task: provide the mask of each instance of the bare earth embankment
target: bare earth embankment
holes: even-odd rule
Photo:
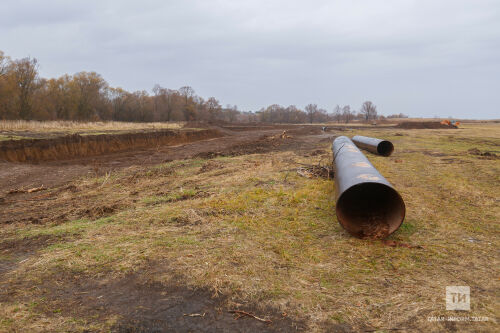
[[[500,172],[500,124],[464,124],[455,130],[360,126],[356,128],[334,125],[324,133],[319,126],[222,126],[210,129],[220,134],[212,137],[131,146],[95,154],[81,154],[32,163],[0,161],[0,331],[228,331],[327,331],[331,332],[388,331],[496,331],[498,310],[499,220],[498,184]],[[335,216],[334,183],[327,174],[322,177],[304,177],[303,166],[326,165],[332,160],[331,141],[336,135],[359,135],[390,139],[396,147],[390,158],[366,154],[375,167],[396,187],[405,200],[408,214],[402,227],[386,241],[361,240],[350,237],[339,225]],[[471,312],[445,311],[445,286],[464,285],[471,287]],[[488,321],[429,321],[434,317],[480,317]]]

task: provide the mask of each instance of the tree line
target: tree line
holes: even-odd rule
[[[227,105],[223,107],[215,97],[205,99],[197,95],[192,87],[186,86],[176,89],[169,89],[156,84],[150,93],[144,90],[131,92],[118,88],[111,87],[97,72],[80,72],[73,75],[64,75],[58,78],[40,78],[38,61],[34,58],[27,58],[12,60],[0,50],[0,119],[101,121],[109,120],[139,122],[166,121],[204,121],[292,123],[306,123],[334,121],[347,123],[355,119],[369,121],[379,119],[375,105],[367,100],[357,113],[349,105],[341,107],[337,106],[330,112],[313,104],[307,105],[303,110],[293,105],[286,107],[274,104],[255,112],[247,112],[239,111],[236,105]]]

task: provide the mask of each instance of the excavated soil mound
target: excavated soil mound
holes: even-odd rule
[[[233,131],[249,131],[264,130],[285,129],[294,128],[294,126],[292,125],[244,125],[238,126],[240,125],[235,125],[227,126],[229,125],[225,125],[220,127]]]
[[[409,122],[403,122],[399,123],[396,127],[406,129],[457,129],[458,127],[454,125],[449,125],[443,124],[439,122],[413,122],[407,121]]]
[[[331,131],[336,128],[330,127],[325,127],[320,125],[296,125],[278,124],[274,125],[264,124],[259,125],[226,125],[222,126],[222,128],[238,132],[244,131],[267,130],[284,130],[288,133],[294,135],[309,135],[320,134],[323,130],[323,127],[326,129],[324,131]]]
[[[0,159],[13,162],[34,162],[65,159],[79,157],[94,156],[132,149],[156,147],[162,145],[174,145],[223,136],[221,132],[213,129],[203,129],[201,130],[166,130],[142,133],[107,134],[99,135],[69,135],[57,138],[48,139],[15,140],[5,141],[0,144]]]

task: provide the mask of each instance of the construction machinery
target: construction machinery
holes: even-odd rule
[[[451,120],[446,119],[446,120],[441,121],[441,124],[446,125],[452,127],[457,127],[461,124],[460,123],[459,121]]]

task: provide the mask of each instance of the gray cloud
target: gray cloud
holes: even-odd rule
[[[202,96],[216,96],[223,103],[238,104],[240,108],[254,110],[272,103],[304,105],[313,101],[330,110],[336,104],[350,104],[357,108],[366,99],[372,100],[384,114],[404,112],[416,116],[441,116],[498,118],[500,75],[500,2],[487,0],[468,1],[464,0],[407,0],[301,1],[237,1],[233,0],[203,1],[19,1],[3,0],[0,6],[4,18],[0,22],[0,49],[15,58],[31,55],[40,59],[42,75],[50,77],[85,70],[93,70],[102,74],[111,85],[133,90],[150,90],[155,82],[174,89],[188,83]]]

